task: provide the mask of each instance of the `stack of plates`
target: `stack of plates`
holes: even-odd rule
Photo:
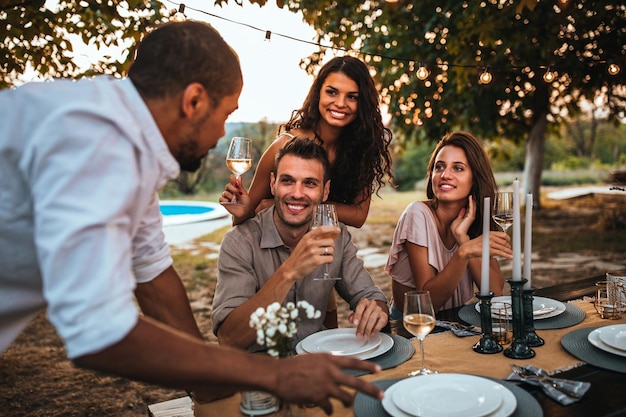
[[[349,356],[361,359],[369,359],[383,354],[391,349],[394,343],[393,339],[388,335],[384,333],[376,333],[371,335],[368,339],[356,338],[356,329],[352,328],[341,328],[321,331],[308,336],[296,345],[296,353],[315,353],[324,352],[339,356]]]
[[[387,389],[382,403],[384,410],[393,417],[417,417],[421,416],[442,417],[509,417],[514,413],[517,407],[517,401],[515,395],[503,385],[489,379],[470,375],[441,373],[425,375],[403,379]]]
[[[559,301],[543,297],[533,297],[533,315],[535,320],[550,318],[562,314],[566,309],[566,305]],[[502,308],[502,303],[511,303],[511,296],[499,296],[497,297],[493,297],[492,302],[492,316],[497,319],[498,308]],[[480,313],[480,303],[476,303],[475,306],[476,311]]]
[[[622,357],[626,357],[626,324],[622,324],[620,325],[613,325],[600,327],[590,332],[588,336],[588,341],[594,346],[602,350]]]

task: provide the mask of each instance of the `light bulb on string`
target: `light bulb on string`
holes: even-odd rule
[[[548,83],[551,83],[555,78],[555,72],[552,72],[550,67],[548,67],[543,77],[543,80]]]
[[[610,62],[607,70],[609,74],[613,76],[617,75],[620,71],[621,69],[618,65],[613,62]]]
[[[423,81],[424,80],[429,77],[430,72],[423,63],[420,63],[419,66],[418,70],[416,71],[416,75],[418,79]]]
[[[265,40],[266,42],[270,42],[271,40],[271,31],[267,30],[265,34]]]
[[[185,21],[186,19],[186,15],[184,14],[185,8],[185,4],[181,3],[178,8],[174,13],[172,17],[172,20],[179,22]]]
[[[490,68],[488,65],[484,70],[479,77],[479,83],[482,84],[489,84],[492,80],[492,75],[490,72]]]

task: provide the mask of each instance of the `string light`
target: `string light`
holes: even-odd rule
[[[354,53],[373,56],[372,54],[367,54],[360,51],[341,47],[333,45],[324,45],[318,42],[309,41],[278,33],[272,33],[271,31],[259,28],[251,25],[226,18],[196,8],[188,7],[183,4],[167,0],[168,2],[179,6],[177,11],[172,10],[173,20],[186,20],[185,9],[187,9],[236,24],[248,27],[255,30],[263,32],[265,41],[270,41],[272,35],[281,37],[302,43],[313,45],[317,47],[350,53]],[[617,75],[621,70],[619,65],[611,61],[602,60],[593,62],[591,65],[603,65],[608,64],[607,71],[611,76]],[[479,77],[478,82],[483,85],[491,83],[493,78],[490,66],[486,66]],[[425,80],[429,77],[431,72],[424,62],[420,62],[416,75],[419,80]],[[466,65],[447,62],[444,64],[432,64],[430,65],[443,68],[452,67],[476,68],[474,65]],[[551,82],[555,80],[557,75],[557,71],[551,71],[551,67],[547,67],[548,69],[543,77],[545,82]],[[381,59],[398,60],[408,62],[415,62],[412,60],[400,57],[394,57],[377,54],[376,57]],[[521,66],[515,66],[512,68],[521,69],[528,68],[528,64]],[[235,4],[242,5],[243,0],[234,0]],[[567,4],[570,0],[558,0],[563,4]],[[541,65],[534,68],[547,68]],[[388,2],[392,4],[393,0],[386,0]]]
[[[178,8],[178,10],[172,11],[174,13],[172,17],[172,20],[180,22],[186,20],[186,16],[184,12],[185,10],[185,4],[181,3]]]
[[[479,77],[479,83],[482,84],[487,84],[491,83],[492,79],[492,75],[490,71],[490,67],[488,65],[484,70]]]
[[[420,62],[419,65],[419,67],[416,73],[417,78],[422,81],[428,78],[430,72],[422,62]]]
[[[551,83],[556,77],[556,73],[551,71],[551,69],[549,66],[543,77],[543,80],[547,83]]]

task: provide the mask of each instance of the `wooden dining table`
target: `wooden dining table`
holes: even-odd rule
[[[511,359],[501,354],[483,354],[475,352],[472,347],[481,336],[456,337],[451,331],[443,331],[427,335],[425,345],[426,366],[441,373],[461,373],[503,379],[511,373],[511,363],[536,366],[557,377],[591,382],[591,387],[579,402],[564,406],[545,395],[540,388],[522,383],[518,385],[528,391],[539,403],[545,417],[575,417],[579,416],[608,417],[626,416],[626,374],[611,371],[587,364],[571,354],[561,346],[561,337],[576,329],[626,323],[626,313],[618,320],[606,320],[599,317],[590,298],[595,292],[595,283],[604,277],[596,276],[569,283],[537,290],[534,295],[569,302],[585,312],[585,320],[573,326],[559,329],[537,330],[537,334],[546,341],[544,345],[534,348],[536,355],[530,359]],[[194,404],[195,417],[228,416],[243,416],[239,408],[240,396],[237,394],[228,398],[205,404]],[[396,367],[360,377],[368,381],[373,381],[404,377],[411,371],[420,368],[419,343],[417,339],[410,339],[416,350],[412,358]],[[332,416],[342,417],[355,416],[353,407],[345,407],[339,402],[333,400],[334,410]],[[459,308],[438,313],[438,320],[452,320],[462,322],[458,315]],[[322,409],[316,408],[300,409],[306,417],[326,416]]]

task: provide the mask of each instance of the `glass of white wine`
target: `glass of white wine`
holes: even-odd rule
[[[494,200],[492,217],[495,223],[498,224],[503,231],[506,232],[513,222],[513,192],[497,192]]]
[[[424,338],[434,329],[436,322],[435,315],[429,291],[409,291],[404,294],[404,300],[403,323],[406,330],[418,338],[420,342],[421,360],[421,368],[411,372],[407,375],[412,376],[424,375],[438,372],[426,368],[424,357]]]
[[[338,220],[334,204],[323,203],[316,206],[313,221],[311,225],[311,229],[321,226],[338,226]],[[325,265],[325,271],[321,277],[314,278],[314,280],[340,280],[340,277],[332,277],[329,272],[328,262]],[[336,239],[338,235],[337,231],[320,235],[319,239],[330,238]]]
[[[240,179],[241,175],[251,169],[252,165],[251,153],[250,149],[251,141],[249,138],[241,137],[232,137],[226,159],[226,165],[234,175],[235,174],[237,181]],[[234,194],[230,202],[223,202],[220,204],[230,204],[237,205],[238,203],[236,196]]]

